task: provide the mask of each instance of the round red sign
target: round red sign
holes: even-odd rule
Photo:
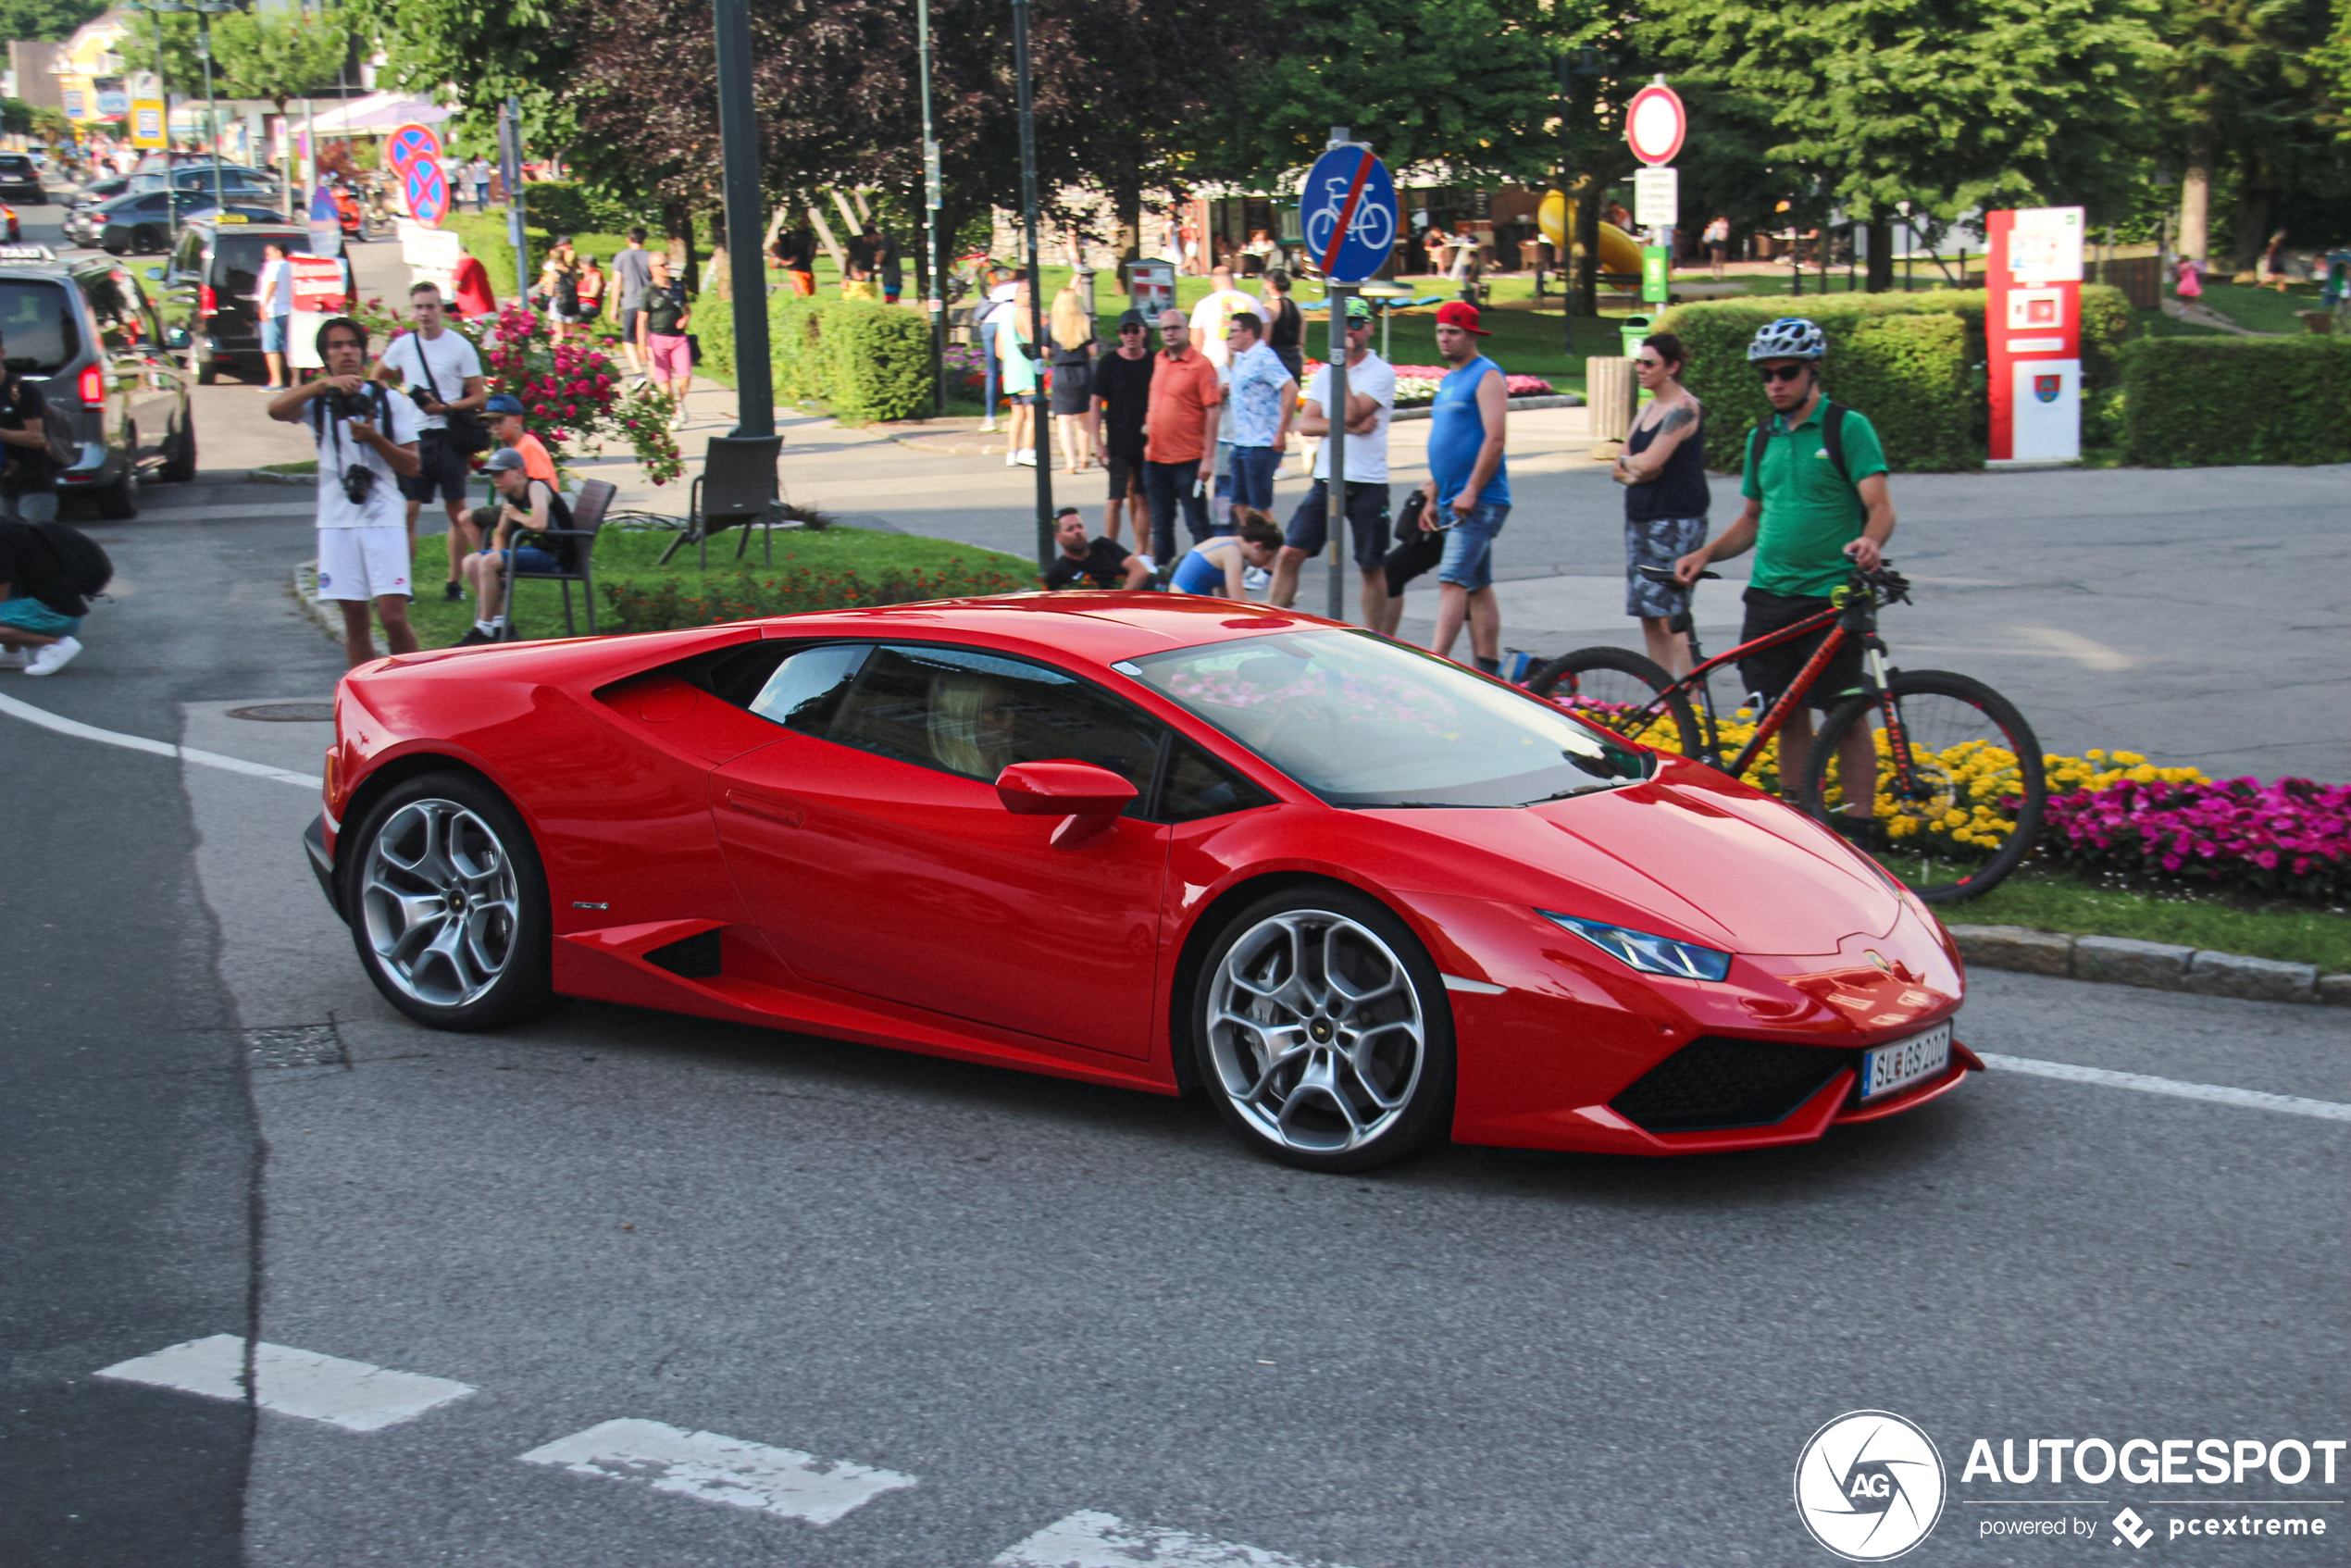
[[[1633,154],[1644,163],[1654,167],[1670,163],[1682,148],[1686,131],[1686,111],[1677,93],[1661,81],[1642,88],[1628,104],[1625,113],[1626,137]]]

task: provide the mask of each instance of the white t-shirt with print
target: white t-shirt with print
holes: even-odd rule
[[[324,403],[315,399],[303,412],[317,437],[317,526],[325,529],[387,526],[405,528],[405,507],[393,468],[381,454],[347,429],[347,422],[320,417]],[[417,442],[421,416],[411,400],[396,388],[382,387],[385,422],[378,427],[393,444],[408,444]],[[355,463],[366,466],[378,475],[364,507],[353,504],[344,492],[342,474]]]
[[[1367,352],[1361,361],[1349,364],[1349,397],[1368,396],[1380,404],[1376,423],[1371,432],[1346,435],[1346,476],[1349,482],[1386,482],[1388,479],[1388,434],[1396,400],[1397,380],[1393,368],[1375,353]],[[1321,404],[1336,427],[1344,423],[1339,412],[1330,406],[1330,368],[1326,364],[1315,371],[1302,398]],[[1326,436],[1317,447],[1313,478],[1329,478],[1329,441]]]
[[[1211,292],[1196,305],[1189,322],[1193,343],[1221,372],[1226,368],[1231,355],[1225,334],[1231,316],[1247,311],[1263,317],[1261,301],[1236,290],[1226,289]]]
[[[386,349],[380,362],[399,371],[402,387],[426,391],[429,384],[424,367],[430,366],[430,386],[442,403],[455,402],[465,395],[465,380],[483,374],[478,354],[469,340],[454,330],[445,329],[439,337],[428,343],[420,333],[412,330],[394,340]],[[444,429],[443,417],[418,414],[424,429]]]

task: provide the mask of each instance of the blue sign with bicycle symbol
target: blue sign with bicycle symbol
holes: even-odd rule
[[[1388,261],[1398,231],[1398,205],[1392,178],[1381,161],[1364,147],[1350,145],[1329,149],[1314,164],[1306,178],[1300,205],[1304,239],[1311,260],[1329,282],[1358,283],[1372,278]]]

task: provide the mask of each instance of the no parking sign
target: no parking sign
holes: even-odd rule
[[[420,159],[429,157],[437,161],[442,157],[442,148],[436,132],[425,126],[412,122],[403,125],[392,133],[386,143],[386,156],[392,168],[404,177],[412,165]]]
[[[438,228],[450,210],[450,192],[444,169],[438,156],[420,156],[409,164],[404,174],[404,192],[409,210],[416,220],[429,227]]]

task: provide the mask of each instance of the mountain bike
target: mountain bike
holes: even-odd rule
[[[2047,795],[2040,743],[2016,707],[1986,684],[1949,671],[1891,669],[1875,621],[1881,604],[1909,603],[1909,582],[1888,566],[1855,571],[1833,596],[1832,607],[1707,660],[1690,610],[1696,586],[1684,590],[1683,607],[1668,626],[1687,635],[1694,668],[1678,679],[1645,655],[1607,645],[1577,650],[1545,664],[1526,683],[1527,690],[1631,740],[1668,749],[1769,789],[1843,834],[1927,902],[1943,903],[1976,896],[1995,886],[2031,852]],[[1801,779],[1785,779],[1766,750],[1845,645],[1858,639],[1863,653],[1864,685],[1835,704],[1817,725]],[[1725,666],[1823,630],[1828,633],[1783,693],[1766,708],[1753,695],[1725,726],[1711,697],[1710,677]],[[1869,737],[1869,777],[1846,778],[1847,739]],[[1641,566],[1651,581],[1680,588],[1668,567]],[[1725,741],[1747,731],[1735,755],[1725,762]]]

